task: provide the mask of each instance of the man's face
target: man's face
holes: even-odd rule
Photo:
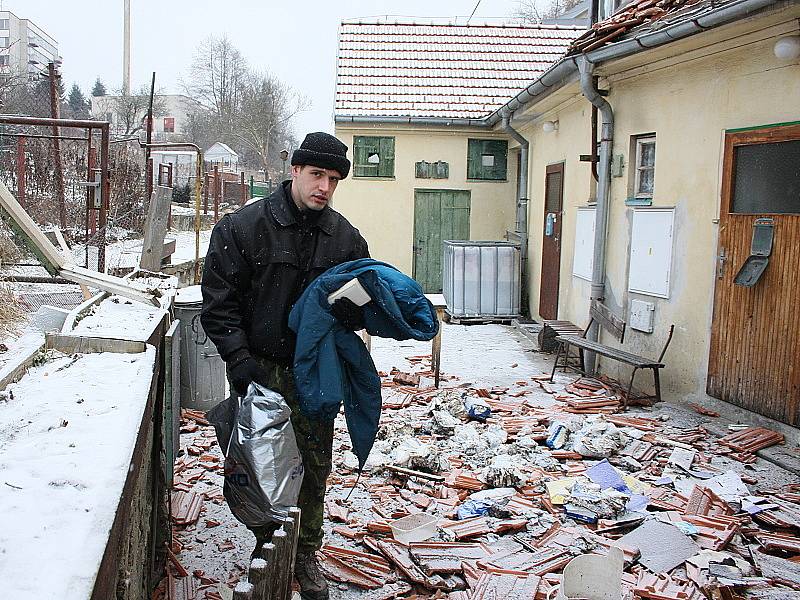
[[[323,209],[331,199],[341,177],[338,171],[309,165],[293,165],[292,170],[292,196],[295,203],[301,210],[308,209],[318,211]]]

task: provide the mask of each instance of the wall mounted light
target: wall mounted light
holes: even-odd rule
[[[800,57],[800,36],[795,35],[781,38],[776,41],[773,48],[774,55],[779,59],[784,60],[794,60]]]
[[[546,121],[542,123],[542,128],[545,133],[549,133],[558,130],[559,124],[558,120],[553,120],[551,121]]]

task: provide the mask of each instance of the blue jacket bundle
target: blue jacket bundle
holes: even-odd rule
[[[372,259],[360,259],[341,264],[325,272],[308,287],[294,306],[289,317],[289,326],[297,335],[294,362],[294,374],[300,407],[305,414],[315,419],[334,420],[344,402],[346,420],[354,451],[362,468],[373,445],[377,432],[382,402],[380,380],[371,357],[359,336],[341,326],[331,313],[327,297],[356,276],[372,300],[363,307],[366,330],[373,336],[402,340],[413,339],[423,341],[431,340],[437,334],[439,325],[435,310],[424,294],[418,283],[392,266]]]

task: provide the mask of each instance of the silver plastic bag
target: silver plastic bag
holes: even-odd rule
[[[288,516],[288,509],[296,505],[303,477],[303,465],[290,419],[291,410],[281,395],[256,383],[251,383],[246,396],[242,398],[233,417],[233,425],[225,454],[224,486],[223,493],[234,516],[248,527],[260,527]]]

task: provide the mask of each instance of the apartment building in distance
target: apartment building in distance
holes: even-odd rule
[[[37,25],[28,19],[20,18],[10,11],[0,11],[0,77],[7,76],[26,77],[30,80],[35,80],[42,74],[46,74],[49,62],[61,63],[56,40]]]

